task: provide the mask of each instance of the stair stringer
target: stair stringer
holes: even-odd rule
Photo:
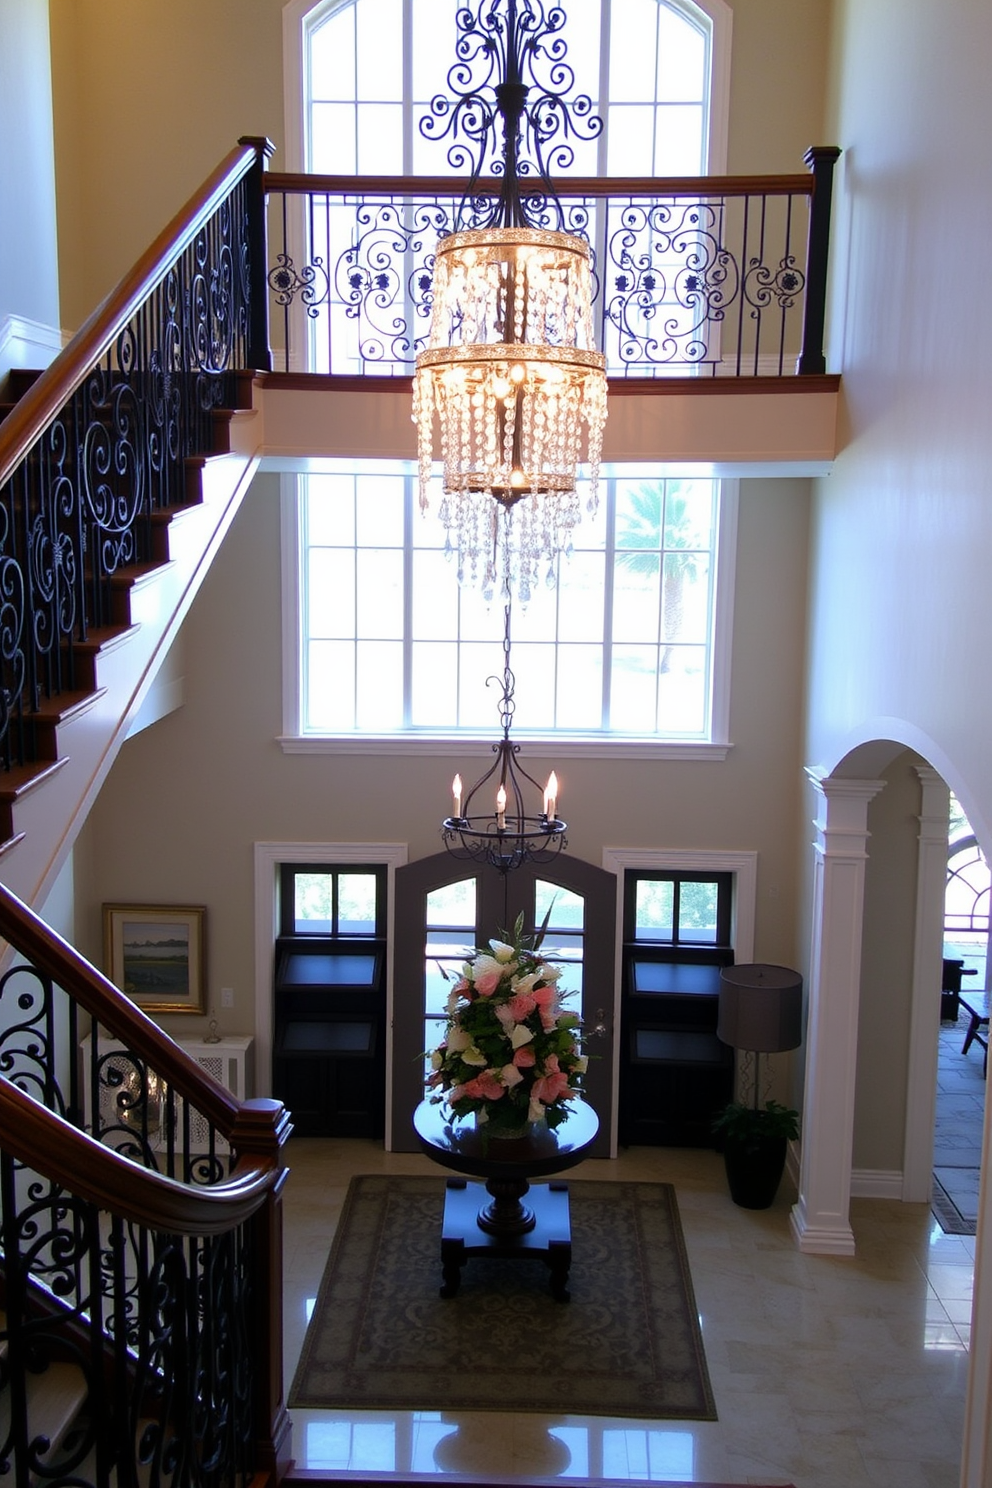
[[[90,705],[65,721],[57,732],[61,767],[47,775],[16,801],[12,810],[15,839],[0,860],[0,880],[31,907],[43,904],[59,873],[171,645],[257,471],[260,455],[262,416],[250,413],[235,417],[231,432],[232,452],[203,459],[198,470],[202,499],[174,514],[168,529],[168,560],[135,583],[129,595],[131,628],[116,642],[100,652],[96,660],[96,692]]]

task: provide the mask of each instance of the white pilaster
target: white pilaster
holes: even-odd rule
[[[919,841],[910,1030],[907,1078],[907,1113],[903,1165],[903,1201],[927,1203],[931,1198],[942,965],[943,918],[948,856],[949,790],[939,773],[929,766],[915,766],[922,787]]]
[[[820,777],[810,770],[808,776],[820,794],[816,823],[812,941],[809,972],[806,1062],[799,1197],[790,1217],[798,1248],[808,1253],[854,1255],[854,1239],[849,1218],[858,1019],[868,805],[882,787],[883,781]]]

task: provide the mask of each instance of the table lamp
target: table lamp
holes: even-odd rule
[[[758,1110],[760,1054],[786,1051],[798,1047],[801,1042],[802,1000],[802,977],[795,971],[776,965],[756,963],[727,966],[721,970],[718,1012],[717,1036],[733,1048],[755,1054],[753,1108]]]

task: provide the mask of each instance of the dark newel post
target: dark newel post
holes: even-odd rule
[[[803,345],[797,368],[799,375],[814,375],[826,373],[826,362],[823,349],[833,171],[841,151],[837,146],[810,147],[804,156],[804,161],[813,174],[807,261]]]
[[[246,181],[246,200],[248,223],[248,245],[250,276],[249,337],[247,354],[248,370],[271,371],[271,354],[269,349],[268,318],[266,219],[266,198],[264,172],[276,146],[266,137],[240,137],[238,144],[254,146],[257,160]]]
[[[255,1386],[254,1408],[257,1469],[269,1473],[269,1482],[280,1482],[290,1465],[291,1441],[291,1422],[286,1409],[283,1386],[283,1254],[282,1243],[283,1209],[282,1191],[287,1175],[282,1150],[293,1129],[287,1112],[280,1102],[261,1098],[243,1102],[231,1134],[231,1146],[237,1154],[269,1157],[280,1175],[264,1204],[251,1221],[252,1276],[249,1327],[254,1364]]]

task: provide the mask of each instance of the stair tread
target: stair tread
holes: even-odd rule
[[[77,1416],[86,1399],[86,1389],[84,1377],[78,1367],[70,1363],[53,1362],[41,1373],[27,1372],[29,1427],[32,1438],[45,1437],[51,1445],[44,1456],[50,1460]],[[6,1410],[0,1410],[0,1426],[6,1435]]]
[[[21,798],[50,778],[68,762],[68,755],[53,761],[37,761],[29,764],[13,766],[0,774],[0,802],[11,803]]]

